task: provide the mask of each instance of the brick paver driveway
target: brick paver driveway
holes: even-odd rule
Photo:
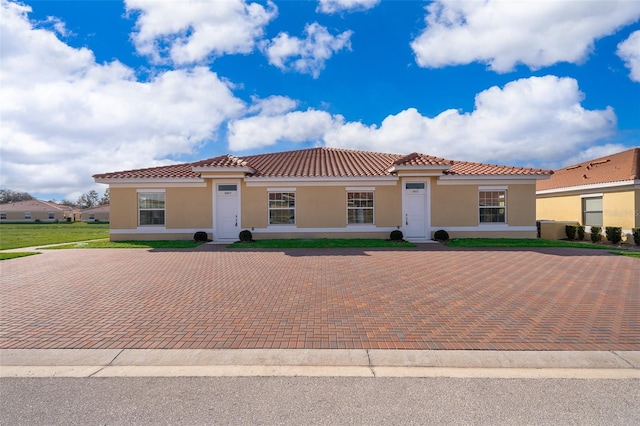
[[[4,261],[0,265],[0,348],[388,348],[435,349],[566,350],[640,350],[640,260],[596,250],[562,249],[510,250],[447,249],[437,244],[429,244],[413,249],[358,250],[354,249],[233,250],[211,245],[192,250],[142,250],[136,249],[56,250],[35,256]]]

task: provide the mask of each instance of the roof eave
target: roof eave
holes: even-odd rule
[[[450,169],[452,165],[394,165],[387,169],[388,173],[393,173],[399,171],[445,171]]]
[[[201,173],[222,172],[242,172],[252,174],[256,172],[256,170],[250,167],[222,166],[213,167],[203,166],[196,166],[191,169],[195,172]]]

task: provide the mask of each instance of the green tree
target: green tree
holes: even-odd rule
[[[35,198],[26,192],[15,191],[8,189],[0,189],[0,204],[10,203],[14,202],[31,200]]]
[[[99,202],[99,196],[96,190],[92,190],[87,193],[81,195],[78,199],[77,203],[78,207],[83,208],[89,208],[96,207]]]
[[[99,201],[99,205],[103,206],[105,205],[109,205],[110,203],[110,193],[109,188],[107,188],[104,193],[102,197]]]

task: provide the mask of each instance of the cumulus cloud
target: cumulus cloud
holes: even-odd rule
[[[282,141],[293,142],[300,142],[320,140],[334,124],[335,118],[326,112],[310,109],[305,111],[295,111],[280,115],[271,116],[259,115],[230,122],[228,128],[229,148],[233,151],[239,151],[266,147]]]
[[[640,30],[634,32],[624,41],[618,45],[617,54],[625,63],[626,67],[630,69],[630,73],[629,76],[632,81],[640,82]]]
[[[411,44],[418,64],[424,67],[435,68],[479,62],[488,64],[489,68],[498,72],[509,72],[518,64],[523,64],[534,70],[561,62],[579,63],[584,61],[592,50],[595,41],[640,18],[640,2],[623,0],[589,1],[558,1],[554,0],[522,1],[489,0],[485,1],[438,0],[426,7],[426,28]]]
[[[376,150],[401,153],[415,151],[456,159],[510,163],[515,162],[550,162],[581,150],[612,134],[616,126],[616,115],[610,107],[600,110],[588,110],[580,105],[584,97],[575,79],[546,76],[516,80],[502,87],[492,87],[476,95],[474,111],[467,113],[455,110],[447,110],[432,118],[423,116],[415,109],[411,108],[387,117],[379,126],[352,122],[332,129],[324,138],[328,146]]]
[[[492,87],[476,95],[474,111],[446,110],[434,117],[423,116],[413,107],[396,114],[387,116],[380,125],[345,121],[343,117],[318,110],[261,112],[255,116],[232,121],[227,128],[231,150],[242,150],[266,147],[281,141],[299,142],[314,141],[333,147],[397,153],[420,152],[452,159],[511,164],[557,164],[560,158],[571,158],[588,149],[588,153],[613,151],[620,146],[613,145],[600,149],[597,144],[614,133],[616,126],[616,115],[610,106],[600,110],[587,110],[581,104],[584,97],[575,79],[547,76],[522,79],[511,82],[502,87]]]
[[[254,49],[257,40],[263,37],[265,27],[277,14],[277,8],[271,1],[267,1],[266,7],[256,3],[248,3],[243,0],[178,0],[170,1],[126,0],[127,11],[140,13],[137,19],[137,30],[132,36],[138,53],[149,56],[157,62],[162,62],[168,56],[174,64],[189,64],[226,54],[249,53]]]
[[[346,11],[350,12],[357,11],[362,11],[370,9],[376,6],[381,0],[320,0],[316,11],[323,13],[332,14],[337,12]]]
[[[336,52],[345,48],[351,50],[350,39],[353,31],[346,31],[335,36],[331,35],[327,29],[316,22],[305,26],[306,37],[302,39],[283,32],[271,40],[262,43],[262,47],[268,59],[269,63],[283,70],[293,70],[305,74],[310,74],[316,79],[324,67],[325,62]]]
[[[116,61],[97,65],[93,53],[85,48],[75,49],[60,41],[51,30],[35,28],[28,18],[30,7],[3,1],[0,30],[3,46],[0,58],[2,83],[0,87],[2,126],[0,131],[2,166],[0,177],[3,187],[31,192],[76,194],[85,192],[93,186],[92,174],[108,171],[162,164],[167,156],[191,152],[206,141],[214,137],[221,123],[243,111],[245,105],[233,96],[228,85],[208,69],[199,67],[162,73],[147,81],[138,81],[133,70]]]

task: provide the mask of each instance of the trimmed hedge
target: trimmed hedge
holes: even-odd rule
[[[590,240],[594,243],[601,241],[602,237],[601,232],[601,227],[596,226],[592,226],[591,229]]]
[[[573,241],[575,239],[576,233],[576,226],[570,225],[566,225],[565,228],[565,233],[567,237],[570,241]]]
[[[399,230],[392,230],[390,234],[390,240],[393,241],[402,241],[403,239],[403,233]]]
[[[242,242],[252,242],[253,240],[251,231],[247,230],[242,230],[239,234],[239,240]]]
[[[640,246],[640,228],[633,228],[632,231],[632,233],[635,245]]]
[[[434,233],[434,240],[439,241],[448,241],[449,239],[449,235],[447,232],[447,231],[440,229],[442,230],[439,230]]]
[[[620,227],[606,227],[605,230],[607,240],[614,244],[618,244],[622,239],[622,228]]]

